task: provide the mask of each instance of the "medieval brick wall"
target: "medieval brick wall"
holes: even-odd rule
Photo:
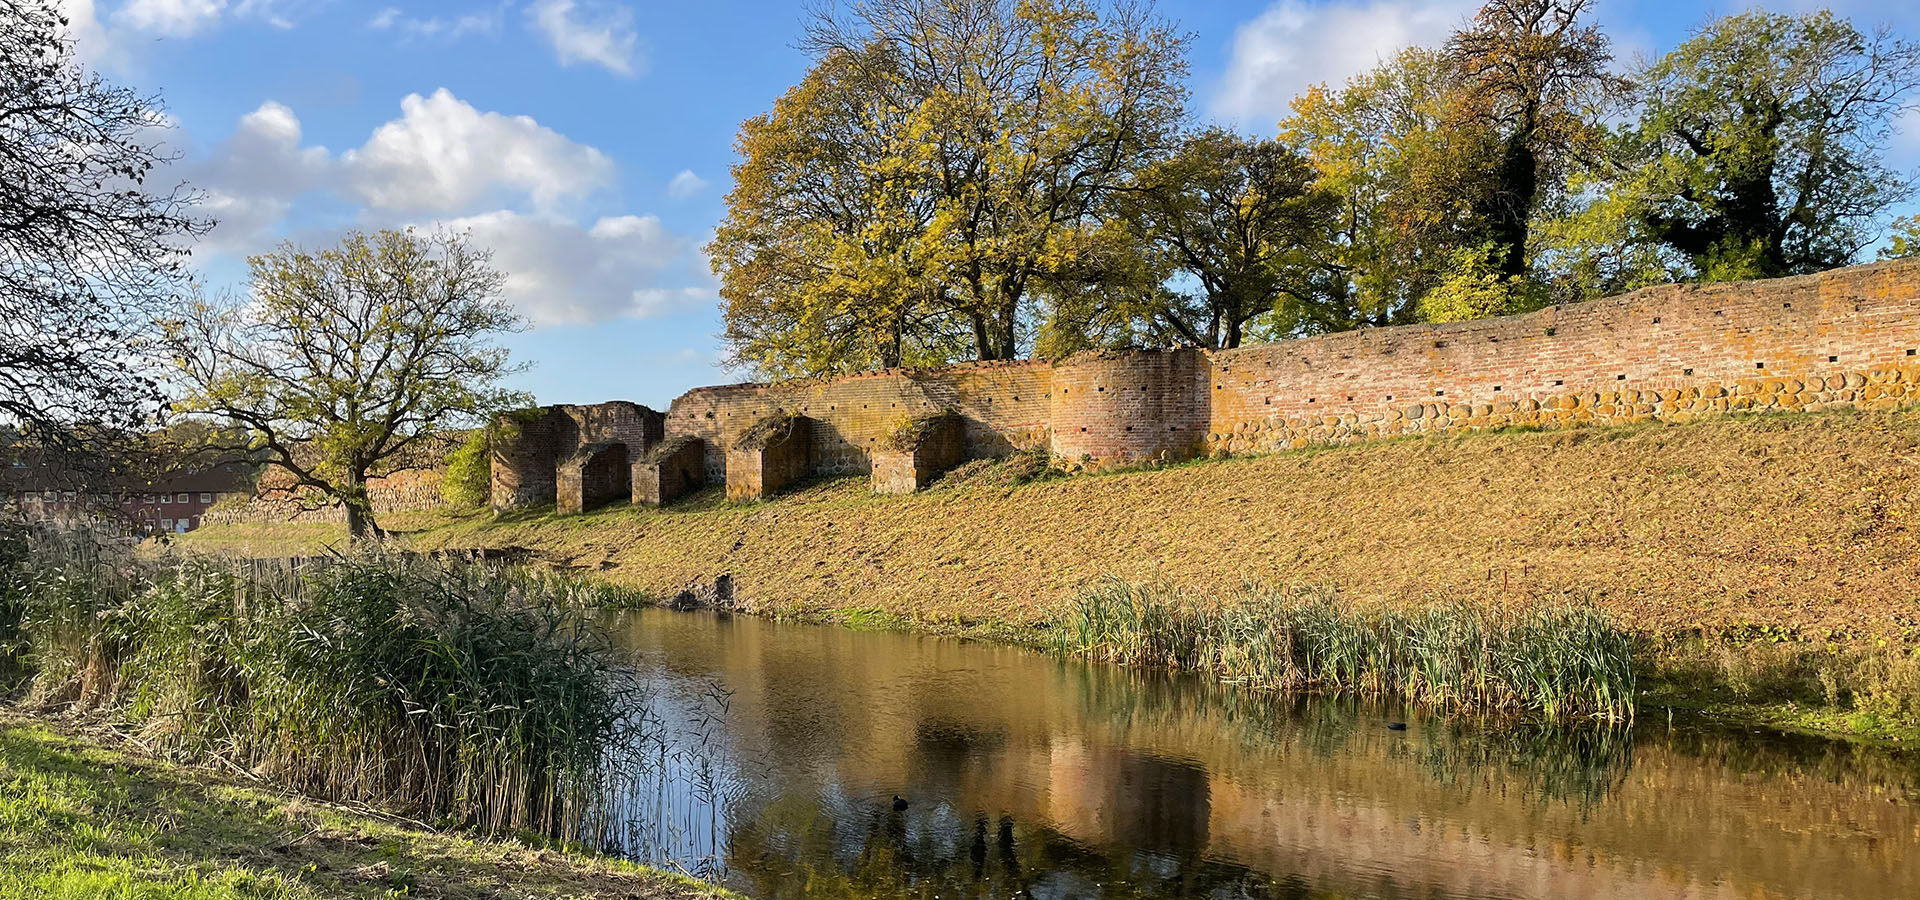
[[[949,410],[965,421],[964,434],[968,458],[994,457],[1046,443],[1052,368],[1042,360],[1010,363],[980,363],[935,370],[890,370],[830,380],[776,385],[738,385],[695,389],[673,401],[664,422],[669,436],[696,436],[706,441],[708,478],[716,482],[724,477],[724,456],[740,433],[764,417],[784,413],[811,418],[811,459],[816,474],[863,474],[871,472],[871,453],[898,427],[915,417]]]
[[[607,444],[623,444],[628,458],[639,458],[664,439],[665,415],[625,400],[590,405],[558,405],[501,416],[491,462],[491,498],[494,509],[503,510],[554,503],[561,465],[586,447]]]
[[[628,501],[631,494],[630,471],[627,444],[616,441],[587,444],[558,465],[556,475],[556,511],[565,514],[577,514],[615,500]]]
[[[908,433],[892,435],[893,439],[871,453],[871,484],[875,493],[906,494],[923,489],[942,474],[968,458],[964,420],[956,414],[943,413],[918,419]]]
[[[1827,391],[1829,378],[1844,386],[1850,374],[1863,386],[1875,374],[1920,361],[1920,262],[1874,264],[1795,278],[1711,285],[1664,285],[1613,297],[1520,315],[1471,322],[1359,330],[1216,353],[1212,357],[1209,446],[1215,453],[1260,450],[1413,431],[1673,417],[1717,408],[1710,401],[1746,390],[1784,396],[1793,407],[1867,399],[1864,392]]]
[[[726,497],[732,501],[747,502],[765,499],[792,483],[821,470],[812,456],[813,431],[820,426],[812,419],[798,415],[782,414],[768,417],[752,427],[752,437],[746,437],[727,448],[725,466]]]
[[[1208,432],[1209,414],[1207,403],[1208,357],[1198,349],[1157,352],[1085,354],[1068,359],[1055,367],[1051,396],[1052,452],[1069,465],[1094,467],[1157,459],[1179,460],[1198,453]]]
[[[531,414],[518,414],[502,418],[491,452],[491,504],[498,511],[554,503],[556,463],[559,457],[556,451],[556,435],[562,420],[548,409]]]
[[[727,455],[744,430],[773,415],[804,416],[808,421],[807,464],[813,474],[872,473],[874,454],[905,422],[945,410],[962,418],[965,459],[996,456],[1040,446],[1071,465],[1088,467],[1349,441],[1406,432],[1690,417],[1719,410],[1820,408],[1830,404],[1886,405],[1920,398],[1920,262],[1903,260],[1764,282],[1668,286],[1516,316],[1462,323],[1368,329],[1211,353],[1195,350],[1089,354],[1054,363],[1030,361],[867,373],[826,381],[700,388],[677,398],[663,418],[639,407],[581,414],[630,404],[568,407],[549,435],[495,455],[495,505],[551,502],[551,475],[543,496],[537,473],[588,440],[636,440],[618,428],[643,428],[634,458],[664,437],[700,439],[709,481],[727,477]]]
[[[698,438],[682,436],[659,445],[646,456],[634,461],[631,467],[631,499],[633,503],[658,507],[669,503],[707,482],[705,443]]]

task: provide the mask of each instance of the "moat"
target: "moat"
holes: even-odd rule
[[[1911,753],[1778,735],[1669,726],[1663,711],[1643,709],[1634,729],[1611,731],[1491,728],[1339,699],[1274,700],[1199,679],[1068,661],[1021,649],[929,637],[774,623],[761,619],[646,610],[618,615],[613,629],[644,678],[663,744],[650,749],[652,777],[618,789],[625,816],[611,836],[631,856],[712,879],[758,898],[1553,897],[1895,898],[1920,896],[1920,764]]]

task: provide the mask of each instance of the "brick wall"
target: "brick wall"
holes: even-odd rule
[[[631,487],[627,444],[616,441],[587,444],[558,466],[556,478],[556,511],[565,514],[577,514],[615,500],[626,501],[630,499]]]
[[[1216,353],[1211,360],[1209,447],[1216,452],[1267,449],[1420,430],[1617,420],[1699,412],[1681,403],[1769,387],[1798,405],[1865,400],[1864,393],[1826,392],[1826,379],[1858,376],[1861,388],[1875,374],[1920,360],[1920,262],[1899,262],[1849,268],[1813,276],[1715,285],[1668,285],[1522,315],[1461,323],[1366,329]],[[1820,391],[1783,391],[1789,379],[1803,389],[1809,379],[1822,382]]]
[[[345,523],[345,509],[337,505],[319,505],[311,490],[263,486],[259,494],[238,502],[224,502],[206,511],[200,518],[201,524],[229,524],[257,522]],[[398,512],[437,509],[447,505],[442,490],[443,471],[437,469],[412,469],[369,479],[367,487],[370,502],[376,515]]]
[[[872,453],[871,482],[875,493],[911,494],[925,487],[941,474],[968,458],[964,421],[956,414],[943,413],[916,419],[906,440],[899,433]]]
[[[588,446],[621,443],[630,457],[639,458],[664,439],[665,415],[625,400],[590,405],[559,405],[504,415],[498,419],[491,463],[491,498],[494,509],[503,510],[554,503],[561,464]]]
[[[962,365],[938,370],[891,370],[828,380],[776,385],[737,385],[695,389],[673,401],[664,422],[668,435],[701,437],[708,445],[707,468],[710,481],[724,478],[724,459],[736,436],[759,420],[777,414],[803,415],[812,420],[811,441],[812,466],[817,474],[863,474],[871,471],[870,453],[900,425],[914,417],[950,410],[965,420],[964,436],[969,458],[995,457],[1046,443],[1050,413],[1048,395],[1053,368],[1043,361]]]
[[[631,502],[658,507],[667,504],[707,481],[705,466],[706,450],[703,440],[691,437],[679,437],[658,446],[645,457],[640,458],[631,465]]]
[[[890,370],[824,381],[700,388],[679,397],[663,417],[627,403],[569,408],[548,440],[560,455],[548,458],[539,447],[516,448],[506,467],[534,469],[577,448],[579,440],[636,440],[621,428],[640,428],[644,447],[666,437],[700,438],[708,480],[727,478],[729,452],[740,434],[770,415],[807,418],[807,467],[814,474],[870,473],[880,444],[907,420],[944,411],[960,415],[965,458],[991,457],[1040,446],[1071,465],[1087,467],[1358,440],[1404,432],[1688,417],[1721,410],[1818,408],[1832,403],[1887,404],[1913,397],[1920,366],[1920,262],[1905,260],[1773,281],[1696,286],[1672,285],[1516,316],[1462,323],[1369,329],[1211,353],[1196,350],[1089,354],[1065,360],[970,364],[935,370]],[[507,472],[496,456],[495,501],[523,505],[540,494],[534,479]]]
[[[1070,465],[1093,467],[1164,458],[1174,460],[1191,457],[1202,448],[1209,424],[1206,388],[1209,359],[1199,350],[1085,354],[1068,359],[1055,367],[1051,396],[1052,452]]]
[[[754,438],[736,442],[727,449],[725,482],[727,499],[738,502],[748,502],[766,499],[789,484],[820,469],[810,453],[817,442],[813,433],[820,424],[804,416],[792,415],[776,415],[764,419],[753,427]]]

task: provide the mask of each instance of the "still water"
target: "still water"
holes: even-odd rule
[[[773,623],[760,619],[646,610],[616,617],[614,631],[643,675],[660,744],[648,748],[650,775],[618,789],[621,817],[610,837],[635,857],[711,878],[763,900],[790,898],[1920,898],[1920,767],[1910,754],[1753,733],[1669,729],[1663,716],[1627,732],[1486,729],[1337,700],[1274,701],[1201,680],[1077,663],[1019,649],[936,638]]]

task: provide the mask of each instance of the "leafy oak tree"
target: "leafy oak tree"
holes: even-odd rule
[[[1240,347],[1248,322],[1263,316],[1281,316],[1286,331],[1315,330],[1315,310],[1325,292],[1324,236],[1333,221],[1339,200],[1333,192],[1316,187],[1316,172],[1304,157],[1277,140],[1250,140],[1221,128],[1208,128],[1188,137],[1174,155],[1145,169],[1135,190],[1122,194],[1117,210],[1194,290],[1153,292],[1165,301],[1148,310],[1151,319],[1190,345],[1212,348]]]
[[[104,81],[77,63],[58,5],[48,0],[0,0],[0,417],[47,438],[124,434],[154,423],[163,406],[155,377],[155,319],[186,285],[186,243],[210,225],[191,213],[195,195],[183,185],[153,189],[146,185],[171,158],[157,139],[167,122],[157,99]]]
[[[1483,132],[1447,126],[1452,84],[1446,59],[1435,50],[1412,48],[1337,87],[1315,86],[1292,102],[1293,114],[1280,123],[1280,140],[1307,159],[1318,175],[1316,185],[1338,198],[1328,228],[1327,261],[1335,274],[1315,306],[1317,327],[1327,331],[1413,322],[1419,300],[1443,278],[1447,259],[1461,241],[1454,226],[1468,215],[1463,200],[1483,175],[1489,142]]]
[[[913,151],[903,112],[885,98],[892,80],[888,46],[863,47],[861,61],[839,51],[828,54],[766,114],[752,118],[741,126],[726,219],[707,248],[720,279],[730,360],[776,378],[818,376],[908,364],[944,362],[965,349],[952,312],[931,281],[931,251],[923,240],[936,203],[921,174],[908,164]]]
[[[821,12],[801,45],[815,57],[815,71],[770,115],[743,128],[741,173],[714,256],[737,354],[775,371],[842,371],[888,355],[872,337],[894,331],[922,338],[901,343],[934,358],[1012,359],[1032,345],[1032,306],[1038,296],[1084,290],[1112,243],[1101,239],[1098,209],[1142,164],[1168,151],[1185,105],[1183,39],[1144,6],[1083,0],[874,0]],[[818,195],[835,207],[811,226],[787,232],[763,211],[804,208]],[[850,164],[814,165],[814,155],[849,145],[859,148]],[[820,302],[783,302],[771,286],[780,284]],[[798,159],[773,159],[786,145],[803,148]]]
[[[167,330],[186,392],[175,408],[222,418],[250,430],[261,450],[303,487],[344,508],[349,532],[356,540],[380,533],[367,493],[368,479],[416,464],[420,445],[451,427],[476,424],[493,411],[526,405],[530,398],[499,387],[501,379],[517,370],[493,339],[524,324],[502,297],[504,276],[489,266],[489,256],[457,235],[420,236],[411,231],[382,231],[373,235],[350,233],[335,247],[313,253],[288,245],[251,259],[247,297],[221,304],[201,303]]]
[[[1629,85],[1608,73],[1608,42],[1601,32],[1584,22],[1589,0],[1492,0],[1440,49],[1412,48],[1338,88],[1315,87],[1294,101],[1293,114],[1281,124],[1281,139],[1309,158],[1325,186],[1343,199],[1335,228],[1333,261],[1346,277],[1327,280],[1318,324],[1328,328],[1473,318],[1525,310],[1544,301],[1533,254],[1537,227],[1563,207],[1570,173],[1605,146],[1601,118]]]
[[[1480,247],[1497,277],[1514,283],[1530,275],[1529,237],[1543,200],[1564,187],[1568,160],[1584,151],[1591,158],[1603,144],[1598,114],[1629,85],[1610,73],[1609,41],[1597,27],[1583,22],[1592,0],[1490,0],[1477,13],[1472,25],[1452,35],[1445,50],[1454,83],[1448,119],[1451,126],[1481,133],[1494,143],[1489,165],[1471,198],[1471,229],[1479,232],[1468,245]]]
[[[1910,196],[1913,185],[1887,167],[1881,154],[1900,114],[1911,107],[1920,84],[1920,46],[1896,39],[1884,29],[1866,35],[1828,11],[1799,16],[1752,12],[1715,20],[1642,73],[1643,113],[1627,135],[1628,148],[1619,167],[1615,194],[1647,238],[1682,254],[1699,280],[1760,278],[1811,272],[1850,264],[1874,239],[1874,226],[1890,206]]]

